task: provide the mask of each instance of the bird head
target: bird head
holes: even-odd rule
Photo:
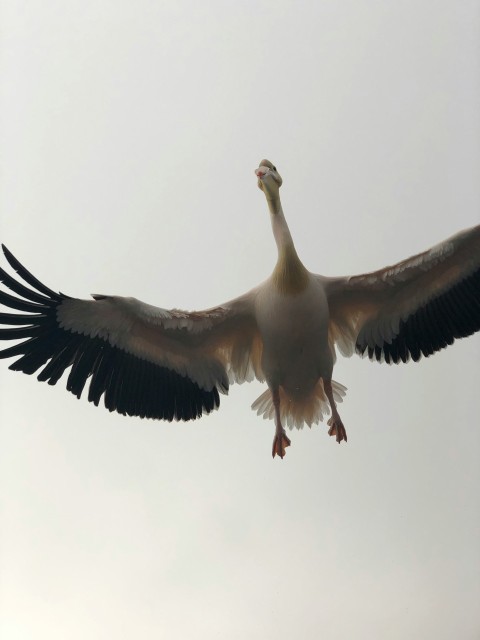
[[[257,185],[265,194],[268,200],[276,200],[279,196],[279,189],[282,184],[282,179],[276,168],[269,160],[263,159],[260,163],[258,168],[254,171],[258,179]]]

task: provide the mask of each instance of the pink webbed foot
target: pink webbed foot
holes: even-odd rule
[[[291,446],[291,442],[283,429],[276,433],[273,441],[272,450],[272,455],[273,459],[277,454],[283,459],[286,453],[286,447]]]
[[[330,405],[332,414],[327,423],[330,428],[328,432],[330,436],[336,436],[336,440],[339,444],[343,440],[347,441],[347,434],[344,426],[337,411],[333,393],[332,384],[330,379],[323,379],[324,389]]]
[[[336,436],[336,440],[339,444],[343,440],[347,441],[347,436],[345,428],[339,416],[332,416],[327,423],[330,428],[328,432],[329,436]]]

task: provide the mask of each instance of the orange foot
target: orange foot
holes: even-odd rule
[[[285,455],[286,451],[285,452],[286,447],[291,446],[291,441],[287,436],[284,430],[276,433],[273,441],[272,450],[272,455],[273,459],[278,454],[282,459]]]
[[[339,444],[343,440],[347,441],[347,436],[345,428],[340,418],[338,417],[334,418],[333,416],[328,420],[327,424],[331,427],[327,433],[331,436],[336,436],[336,440]]]

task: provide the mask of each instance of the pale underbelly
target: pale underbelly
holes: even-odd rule
[[[314,335],[311,340],[298,342],[290,340],[288,335],[278,342],[269,340],[264,346],[262,365],[269,386],[282,386],[290,396],[300,398],[309,395],[315,387],[320,377],[330,378],[333,366],[333,360],[326,339],[322,341],[320,335]]]
[[[261,292],[257,302],[257,320],[263,343],[262,367],[266,380],[270,387],[282,386],[289,395],[297,397],[305,397],[315,388],[320,377],[331,377],[333,365],[333,355],[329,347],[328,338],[329,310],[324,290],[313,277],[307,288],[299,294],[289,295],[274,291],[268,286]]]

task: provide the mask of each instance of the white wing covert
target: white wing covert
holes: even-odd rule
[[[219,407],[219,393],[228,393],[229,382],[241,382],[261,376],[259,365],[261,346],[252,309],[252,292],[213,309],[197,312],[161,309],[132,298],[95,295],[93,300],[81,300],[52,291],[33,276],[7,249],[2,247],[8,262],[28,287],[0,268],[0,280],[20,298],[0,291],[0,303],[27,314],[0,313],[0,324],[14,326],[0,329],[0,339],[23,341],[0,352],[0,358],[22,356],[8,367],[31,375],[41,368],[38,379],[55,385],[68,367],[67,389],[79,398],[89,378],[88,400],[98,405],[102,396],[107,409],[127,415],[170,420],[193,420]]]
[[[428,356],[452,343],[455,339],[469,336],[480,329],[480,225],[458,233],[427,251],[414,256],[395,265],[367,274],[341,278],[331,278],[324,280],[330,309],[330,336],[332,341],[336,342],[344,355],[351,355],[354,349],[361,355],[368,354],[369,359],[397,363],[420,359],[421,355]]]

